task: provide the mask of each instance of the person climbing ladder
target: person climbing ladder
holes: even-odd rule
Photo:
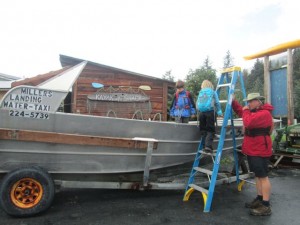
[[[218,116],[222,116],[222,111],[217,93],[214,90],[213,84],[208,80],[204,80],[201,85],[201,89],[198,96],[197,101],[197,108],[200,112],[199,120],[200,124],[200,133],[203,140],[205,140],[205,145],[204,150],[210,152],[214,149],[212,145],[215,133],[215,109],[216,107],[216,112]]]

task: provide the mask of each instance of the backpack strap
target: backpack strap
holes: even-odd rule
[[[189,91],[185,91],[186,95],[186,97],[190,98],[190,96],[191,96]],[[175,94],[176,102],[176,104],[179,96],[179,94],[177,91]]]
[[[189,91],[185,91],[187,100],[187,104],[185,101],[186,106],[185,104],[185,107],[187,109],[191,108],[190,107],[190,96],[191,96]]]

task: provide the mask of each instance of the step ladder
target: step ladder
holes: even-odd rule
[[[219,181],[226,182],[223,180],[230,180],[227,175],[218,173],[220,164],[225,137],[228,121],[231,120],[231,130],[233,141],[233,150],[234,160],[236,175],[235,175],[239,190],[242,188],[238,185],[240,184],[238,158],[236,147],[235,132],[233,118],[232,107],[231,103],[237,82],[239,80],[244,100],[246,97],[242,73],[240,67],[232,67],[223,70],[219,79],[216,89],[218,95],[221,103],[226,103],[226,108],[224,113],[224,117],[219,141],[217,151],[213,153],[207,153],[203,151],[204,144],[204,140],[200,141],[195,158],[188,182],[186,188],[184,196],[183,201],[188,201],[190,196],[195,190],[201,192],[204,202],[204,212],[209,212],[211,207],[215,186]],[[211,170],[205,169],[200,167],[200,160],[203,155],[210,155],[213,159],[213,169]],[[199,173],[206,174],[208,178],[209,184],[209,189],[197,185],[195,181],[195,176]],[[220,99],[220,94],[221,88],[226,88],[227,99],[223,100]]]

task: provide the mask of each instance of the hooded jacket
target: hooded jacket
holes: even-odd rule
[[[247,155],[251,156],[270,157],[272,154],[272,141],[270,135],[273,128],[273,120],[271,112],[274,109],[273,106],[267,103],[263,105],[259,108],[253,111],[247,110],[249,109],[243,110],[242,106],[235,100],[233,100],[232,105],[233,110],[243,119],[243,124],[245,129],[244,140],[242,146],[242,152]],[[265,133],[267,129],[268,133]]]

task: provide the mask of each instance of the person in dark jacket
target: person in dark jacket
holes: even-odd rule
[[[179,123],[188,123],[191,116],[192,117],[196,117],[196,109],[194,101],[192,96],[189,91],[185,90],[184,87],[184,82],[180,80],[176,82],[176,89],[177,89],[172,102],[170,110],[170,115],[171,117],[175,117],[175,121]]]
[[[242,146],[242,151],[247,157],[249,167],[251,172],[254,172],[256,183],[257,197],[252,202],[244,204],[246,208],[250,208],[250,215],[263,216],[271,215],[270,199],[271,191],[271,184],[268,175],[268,167],[269,159],[272,154],[272,141],[270,135],[273,128],[273,120],[271,112],[273,110],[273,106],[267,103],[264,103],[265,98],[258,93],[250,93],[244,101],[247,101],[247,106],[242,106],[235,100],[233,100],[232,105],[233,110],[243,119],[244,131],[244,140]]]

